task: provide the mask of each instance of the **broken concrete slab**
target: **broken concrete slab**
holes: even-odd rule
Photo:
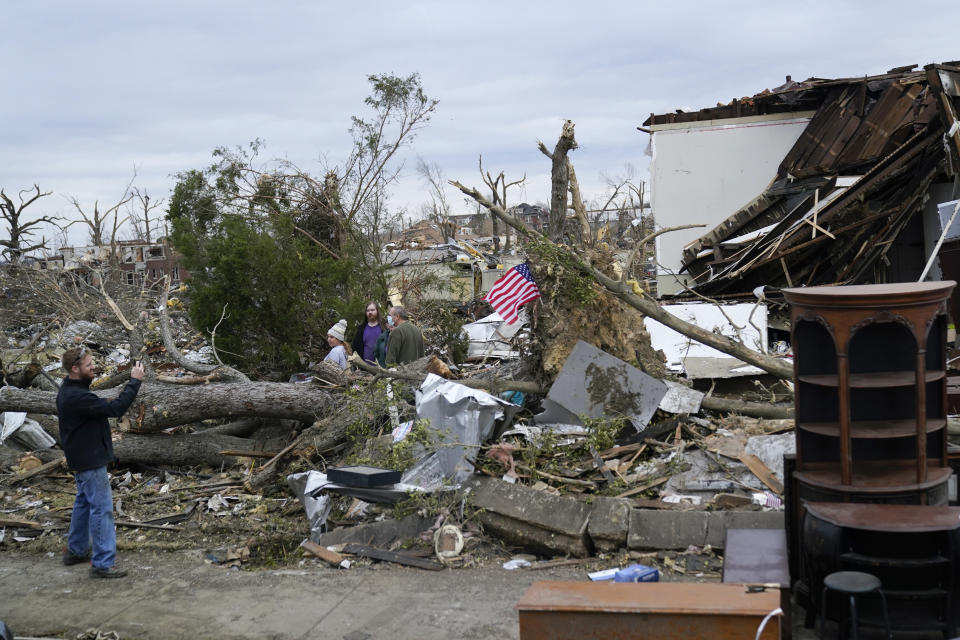
[[[583,341],[578,341],[565,362],[563,368],[551,387],[547,397],[577,416],[596,417],[628,417],[638,431],[642,431],[660,404],[667,391],[665,384],[621,360]]]
[[[629,530],[630,516],[632,508],[631,501],[624,498],[597,497],[592,501],[587,530],[588,535],[596,551],[608,552],[626,547],[627,535]]]
[[[781,484],[785,481],[784,475],[783,462],[784,455],[796,453],[796,435],[792,432],[787,433],[753,436],[748,439],[744,448],[744,453],[755,455],[774,473]]]
[[[699,412],[701,407],[701,403],[705,395],[704,393],[690,388],[679,383],[668,380],[663,381],[667,386],[667,392],[661,401],[659,407],[661,410],[673,413],[680,413],[695,414]]]
[[[670,511],[634,509],[631,514],[630,528],[627,544],[630,549],[684,549],[691,545],[700,546],[708,544],[714,547],[724,548],[727,528],[746,529],[775,529],[784,527],[784,515],[782,511]]]
[[[511,544],[515,544],[539,553],[566,553],[579,558],[591,555],[591,545],[587,536],[588,523],[591,510],[590,506],[573,498],[554,495],[527,487],[484,476],[475,475],[470,477],[462,486],[470,489],[469,501],[481,510],[479,517],[485,529]]]
[[[388,548],[397,543],[417,537],[424,531],[430,528],[435,519],[427,518],[414,514],[399,520],[386,520],[350,527],[341,527],[320,535],[316,541],[322,547],[345,543],[354,543],[384,548]]]
[[[593,554],[587,543],[586,533],[575,535],[554,531],[544,527],[508,517],[491,511],[484,511],[479,514],[478,518],[485,531],[496,536],[505,543],[519,546],[537,555],[569,555],[575,557],[588,557]]]
[[[628,533],[627,545],[631,549],[684,549],[690,545],[706,545],[708,525],[710,514],[704,511],[665,511],[640,509],[631,511],[630,529]]]

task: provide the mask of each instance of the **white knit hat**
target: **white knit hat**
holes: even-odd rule
[[[332,327],[328,330],[327,335],[332,336],[338,340],[343,342],[345,338],[345,333],[347,326],[347,322],[345,319],[341,319]]]

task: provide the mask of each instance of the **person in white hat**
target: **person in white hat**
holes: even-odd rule
[[[345,319],[341,319],[327,331],[327,340],[331,350],[323,361],[332,361],[336,363],[343,369],[347,369],[347,355],[345,339],[345,334],[347,323]]]

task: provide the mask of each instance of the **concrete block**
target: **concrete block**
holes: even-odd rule
[[[596,551],[609,552],[626,547],[630,521],[631,502],[624,498],[598,497],[592,501],[587,531],[589,537]]]
[[[541,527],[545,529],[568,535],[581,535],[585,532],[590,511],[590,506],[573,498],[558,496],[521,485],[508,483],[501,480],[475,474],[464,486],[471,488],[470,500],[472,504],[485,510]]]
[[[318,545],[325,546],[350,542],[388,549],[395,544],[416,537],[433,525],[433,519],[421,517],[414,514],[400,520],[387,520],[360,525],[353,527],[341,527],[321,535],[317,541]]]
[[[676,511],[649,509],[634,509],[631,514],[630,525],[627,542],[628,547],[632,549],[684,549],[690,545],[700,546],[706,544],[710,512],[702,511]]]
[[[548,556],[562,554],[578,557],[588,557],[592,553],[588,546],[586,534],[570,535],[554,531],[492,512],[487,511],[479,514],[478,518],[486,533],[495,536],[506,544],[518,546],[531,553]]]
[[[558,552],[583,557],[591,553],[587,532],[591,506],[572,498],[557,496],[490,477],[476,475],[471,477],[462,485],[471,491],[469,498],[471,504],[483,510],[479,517],[481,522],[489,532],[499,536],[509,543],[518,545],[539,553]]]
[[[724,548],[727,529],[771,529],[784,527],[784,515],[782,511],[677,511],[634,509],[631,515],[627,544],[631,549],[684,549],[691,545],[701,546],[707,544],[717,548]]]

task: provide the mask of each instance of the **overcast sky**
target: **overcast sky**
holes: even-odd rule
[[[426,93],[440,102],[434,119],[405,154],[405,172],[394,190],[392,204],[415,213],[426,199],[422,182],[414,170],[418,156],[441,167],[446,178],[481,187],[476,160],[482,153],[485,167],[514,179],[527,174],[527,186],[511,203],[549,200],[549,162],[535,149],[538,138],[552,148],[564,119],[573,119],[580,148],[571,154],[586,198],[601,196],[606,176],[622,176],[628,163],[645,180],[647,135],[635,130],[650,114],[711,106],[782,84],[785,77],[845,77],[881,73],[892,67],[960,59],[960,43],[954,35],[960,11],[953,2],[851,2],[757,3],[719,7],[713,2],[496,2],[260,2],[238,1],[88,2],[6,2],[0,48],[3,96],[0,102],[0,185],[9,195],[35,184],[54,193],[27,211],[73,216],[67,198],[74,195],[86,206],[117,201],[136,167],[138,185],[156,198],[168,198],[177,172],[208,165],[212,148],[265,140],[265,156],[289,158],[305,169],[319,172],[321,155],[334,164],[348,153],[350,115],[362,114],[368,74],[419,72]],[[456,212],[467,207],[451,188],[448,192]],[[70,241],[86,237],[76,226]]]

